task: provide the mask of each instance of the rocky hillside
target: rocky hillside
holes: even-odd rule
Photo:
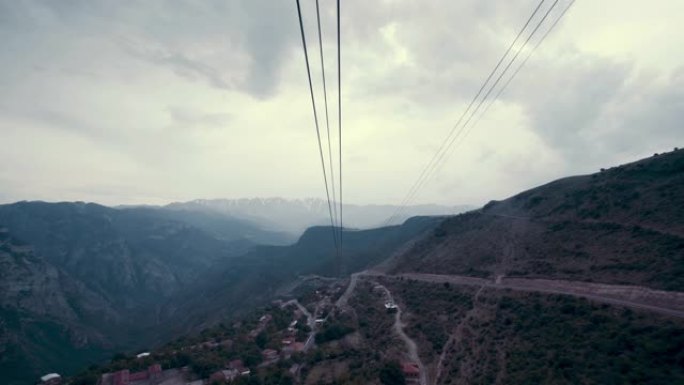
[[[565,295],[554,295],[431,283],[391,278],[380,278],[360,283],[351,302],[351,326],[359,331],[349,348],[331,345],[321,347],[324,358],[309,371],[314,373],[317,368],[349,367],[349,371],[330,378],[341,382],[390,385],[382,374],[389,363],[418,363],[428,384],[664,384],[681,383],[684,379],[684,320]],[[377,290],[378,284],[385,288],[401,311],[401,324],[404,334],[416,345],[416,354],[412,357],[410,348],[396,331],[396,315],[383,309],[388,297],[382,290]],[[405,374],[397,372],[398,381],[409,383]],[[344,354],[351,347],[357,354]]]
[[[419,242],[395,261],[392,272],[422,272],[467,275],[482,277],[509,276],[558,278],[572,280],[641,285],[659,289],[684,291],[684,151],[679,150],[588,175],[566,178],[524,192],[503,201],[492,201],[481,209],[447,219],[429,236]]]
[[[1,228],[0,233],[0,370],[4,384],[22,383],[28,373],[35,375],[51,365],[60,365],[67,371],[79,368],[84,359],[103,359],[112,335],[105,337],[104,332],[112,332],[121,321],[120,315],[109,306],[106,301],[34,254],[32,247],[13,239],[8,233],[6,228]],[[72,357],[68,362],[63,357]]]
[[[245,251],[182,222],[171,220],[141,210],[117,210],[95,204],[75,203],[64,203],[22,202],[17,204],[0,206],[0,221],[12,236],[25,242],[33,247],[37,255],[82,282],[90,289],[120,308],[131,309],[141,304],[148,305],[157,304],[193,282],[204,272],[221,260]]]
[[[67,203],[21,202],[16,204],[0,206],[0,225],[2,229],[0,300],[3,316],[0,366],[8,370],[0,370],[2,384],[14,379],[31,380],[48,370],[67,372],[99,359],[116,350],[124,350],[147,345],[174,326],[174,320],[161,321],[160,315],[178,295],[192,289],[200,277],[216,266],[246,251],[252,246],[241,241],[228,242],[187,224],[144,210],[117,210],[95,204]]]

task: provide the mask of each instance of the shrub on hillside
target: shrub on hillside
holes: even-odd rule
[[[393,361],[385,364],[381,370],[380,369],[379,378],[383,385],[405,385],[406,381],[404,376],[401,370],[399,363]]]

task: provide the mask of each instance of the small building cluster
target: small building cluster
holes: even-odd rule
[[[217,371],[212,374],[209,378],[210,382],[231,382],[238,378],[238,377],[250,375],[251,373],[250,369],[246,368],[241,360],[232,360],[226,365],[227,369]]]
[[[127,368],[116,372],[103,374],[99,383],[99,385],[155,385],[168,378],[171,371],[163,372],[161,366],[157,364],[152,365],[146,370],[131,373]],[[173,370],[174,374],[178,370]]]
[[[261,363],[257,365],[257,360],[250,352],[241,358],[249,360],[251,368],[256,370],[282,363],[286,364],[294,354],[303,353],[315,345],[315,330],[327,320],[333,305],[330,296],[340,292],[340,287],[332,290],[322,290],[315,293],[315,307],[311,310],[301,305],[297,299],[273,302],[282,310],[289,308],[287,313],[264,312],[254,327],[245,327],[240,323],[235,323],[232,327],[243,329],[237,334],[217,334],[223,336],[205,340],[196,340],[189,344],[165,351],[158,357],[165,360],[168,355],[174,356],[184,352],[193,358],[197,352],[200,357],[211,357],[212,367],[195,371],[186,363],[181,367],[164,370],[159,363],[154,363],[145,370],[131,371],[156,361],[156,355],[149,352],[141,352],[135,355],[135,362],[129,368],[102,374],[96,385],[206,385],[210,383],[227,383],[239,381],[241,377],[250,376],[253,372],[239,359],[235,359],[222,364],[213,364],[219,357],[225,359],[225,353],[239,355],[243,344],[251,348],[254,344],[265,348],[261,352]],[[41,385],[62,385],[62,380],[58,374],[52,373],[41,378]],[[299,377],[302,366],[298,364],[289,364],[288,373],[294,377]],[[292,316],[290,323],[281,322],[284,317],[289,317],[289,310]],[[278,327],[273,327],[274,319],[278,320]],[[262,332],[266,338],[266,342],[259,336]],[[109,370],[122,368],[118,365]],[[165,365],[175,365],[164,361]]]

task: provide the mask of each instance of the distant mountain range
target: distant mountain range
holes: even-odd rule
[[[313,226],[325,226],[330,225],[329,211],[327,201],[322,199],[297,199],[291,200],[280,198],[247,198],[243,199],[201,199],[185,202],[177,202],[164,206],[165,209],[212,213],[217,213],[252,222],[267,230],[285,232],[299,235],[307,228]],[[365,229],[383,226],[388,219],[393,216],[399,207],[395,205],[367,205],[343,204],[344,226],[348,228]],[[473,206],[465,205],[449,206],[429,204],[407,206],[402,210],[402,214],[396,217],[391,224],[400,223],[413,216],[454,215],[472,209]]]

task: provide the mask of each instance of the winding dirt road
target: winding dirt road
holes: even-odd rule
[[[359,276],[366,273],[366,272],[353,273],[350,278],[350,282],[345,291],[336,302],[335,306],[339,308],[347,308],[347,303],[356,286],[357,281]]]
[[[517,290],[522,291],[566,295],[584,298],[597,302],[637,309],[684,319],[684,292],[663,291],[637,286],[546,279],[514,278],[497,275],[494,280],[467,276],[430,274],[426,273],[409,273],[394,275],[390,275],[380,272],[367,270],[352,275],[348,287],[335,304],[340,308],[348,308],[347,303],[355,288],[359,279],[385,278],[390,279],[409,279],[433,283],[446,283],[467,286],[476,286],[480,288],[477,292],[475,300],[484,288]],[[418,364],[420,371],[420,385],[427,385],[427,371],[418,354],[417,344],[405,332],[401,318],[402,312],[399,306],[395,315],[394,329],[397,334],[407,346],[407,354],[410,360]],[[434,381],[438,381],[442,373],[443,360],[442,353],[438,363]],[[390,290],[373,280],[386,294],[389,301],[396,304]],[[457,338],[458,329],[449,339],[447,346]]]
[[[315,318],[298,300],[294,299],[283,304],[282,307],[284,307],[293,304],[307,317],[307,324],[311,330],[307,339],[304,346],[304,352],[308,351],[314,344],[316,331],[315,328]]]
[[[400,307],[397,305],[397,310],[395,313],[395,319],[393,327],[395,332],[405,344],[407,348],[407,355],[410,361],[415,363],[418,365],[420,372],[419,380],[421,385],[427,385],[427,377],[425,368],[419,356],[417,346],[414,340],[407,335],[404,330],[404,326],[401,320],[401,316],[402,312]],[[391,292],[384,286],[376,282],[373,282],[385,292],[388,301],[392,303],[396,304]]]
[[[567,295],[585,298],[599,302],[649,311],[679,318],[684,318],[684,293],[658,290],[638,286],[618,285],[577,281],[498,277],[494,280],[465,276],[418,273],[410,273],[395,275],[386,275],[381,273],[366,271],[361,275],[371,277],[385,277],[391,279],[408,279],[436,283],[448,283],[457,285],[480,286],[497,289],[507,289],[532,292]]]

